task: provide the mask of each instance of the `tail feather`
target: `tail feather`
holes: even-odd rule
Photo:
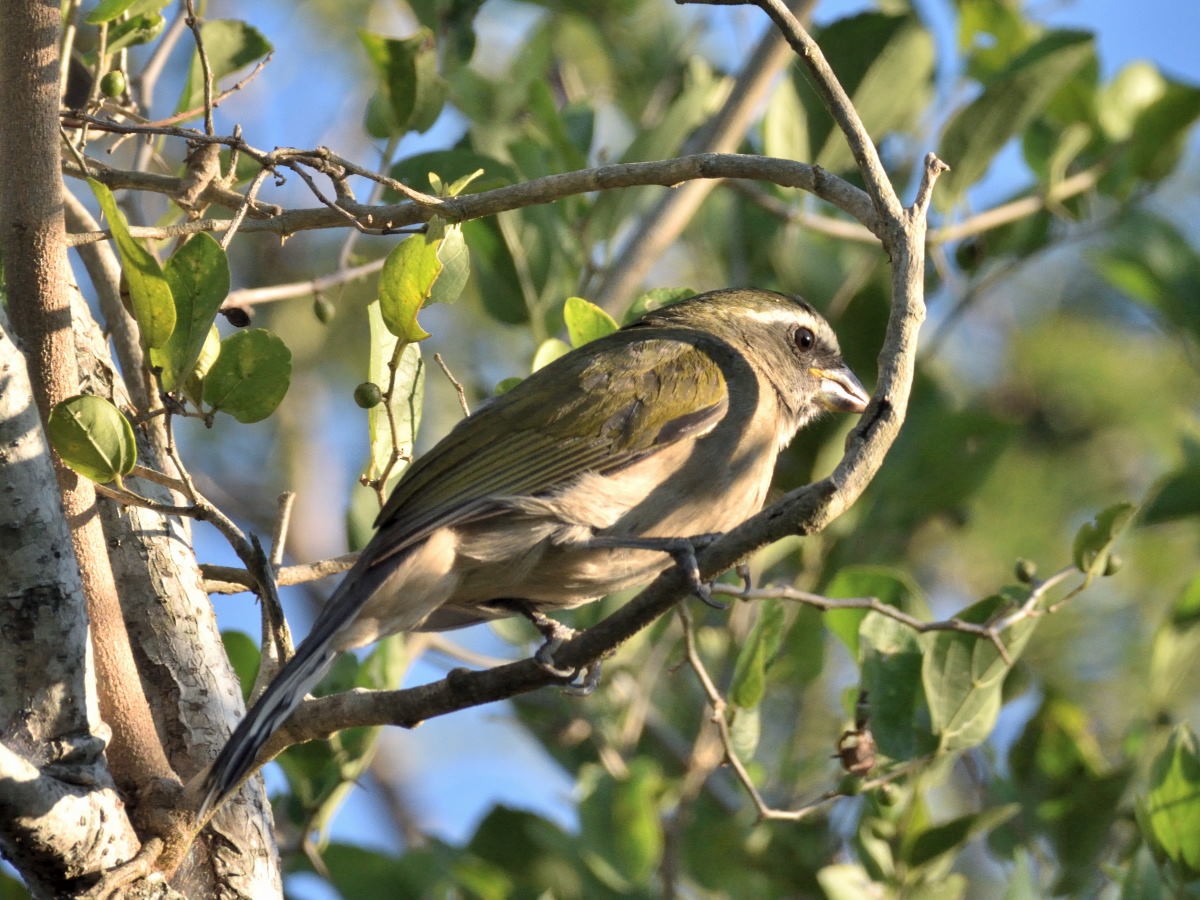
[[[303,698],[317,683],[330,667],[337,654],[328,641],[310,639],[301,644],[294,656],[287,662],[237,727],[212,765],[205,780],[205,792],[199,815],[202,819],[236,788],[250,771],[260,751],[274,733],[287,719]]]

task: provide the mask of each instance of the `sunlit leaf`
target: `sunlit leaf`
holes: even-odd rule
[[[263,58],[273,51],[273,46],[258,30],[246,22],[232,19],[209,19],[201,23],[201,35],[210,67],[214,88],[221,79]],[[198,55],[193,55],[178,110],[188,110],[201,106],[204,98],[203,73]]]
[[[470,275],[470,253],[460,225],[450,225],[445,228],[437,248],[437,257],[442,266],[441,271],[435,281],[427,303],[450,303],[459,299]]]
[[[384,323],[391,332],[404,341],[411,342],[422,340],[430,336],[418,325],[417,314],[429,299],[435,282],[444,268],[438,257],[438,241],[429,241],[426,235],[418,234],[404,239],[389,253],[379,278],[379,303]]]
[[[568,297],[564,306],[563,315],[567,330],[569,343],[573,347],[578,347],[618,330],[618,324],[608,313],[594,304],[580,297]]]
[[[218,242],[207,233],[198,233],[179,248],[166,263],[163,270],[175,304],[176,324],[171,337],[161,351],[152,354],[152,359],[162,366],[163,387],[170,392],[180,385],[195,369],[208,340],[217,314],[229,291],[230,273],[226,254]]]
[[[241,330],[222,341],[220,354],[204,379],[203,401],[215,410],[226,412],[242,423],[253,423],[268,417],[282,400],[289,387],[292,363],[291,352],[279,337],[263,329]]]
[[[155,257],[130,235],[125,219],[109,189],[95,179],[87,179],[108,223],[122,261],[122,270],[128,284],[133,315],[138,324],[143,342],[149,348],[160,348],[168,341],[175,327],[175,306],[168,283]]]
[[[536,350],[532,364],[531,371],[535,372],[567,353],[571,350],[570,346],[557,338],[549,338],[540,345]]]
[[[100,483],[108,483],[130,472],[136,463],[136,441],[132,426],[126,417],[107,399],[90,395],[78,395],[56,404],[50,415],[47,431],[50,442],[67,466],[87,478]]]
[[[97,25],[112,22],[123,14],[134,17],[150,13],[156,13],[164,7],[170,0],[103,0],[84,18],[88,24]]]
[[[165,18],[160,14],[152,12],[110,23],[108,33],[107,52],[111,55],[129,47],[147,43],[156,39],[162,32],[165,26]]]

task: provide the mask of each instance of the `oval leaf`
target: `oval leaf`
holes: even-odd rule
[[[1148,792],[1139,805],[1138,818],[1143,835],[1158,856],[1169,860],[1186,880],[1200,877],[1200,752],[1195,735],[1186,723],[1180,723],[1173,731],[1166,747],[1155,759],[1151,769]]]
[[[619,326],[613,318],[603,309],[580,297],[569,297],[565,302],[563,314],[571,347],[578,347],[618,330]]]
[[[955,631],[940,631],[922,636],[921,641],[926,650],[922,666],[922,680],[929,708],[932,730],[937,735],[939,752],[950,752],[974,747],[987,738],[994,726],[1001,707],[1003,682],[1010,668],[991,641],[973,635]],[[982,624],[1029,598],[1027,589],[1013,591],[1013,596],[993,595],[965,609],[957,617],[964,622]],[[1018,659],[1039,619],[1026,617],[1002,634],[1010,661]]]
[[[133,315],[138,324],[144,344],[149,348],[163,347],[171,336],[175,326],[175,307],[170,288],[155,257],[130,235],[125,220],[109,188],[94,179],[87,179],[108,223],[122,261],[122,268],[128,282]]]
[[[230,271],[225,251],[211,235],[200,232],[179,248],[165,264],[164,273],[173,295],[176,312],[176,328],[163,350],[151,356],[162,367],[163,387],[169,391],[181,384],[196,367],[220,307],[229,291]]]
[[[243,21],[231,19],[212,19],[202,22],[201,32],[212,75],[214,85],[221,79],[266,56],[274,50],[273,46],[257,29]],[[193,55],[187,78],[178,109],[182,111],[196,108],[203,102],[204,92],[203,74],[198,55]]]
[[[107,483],[131,471],[137,460],[135,437],[131,423],[113,404],[104,398],[88,395],[79,395],[58,403],[51,412],[47,429],[50,442],[63,460],[72,470],[96,482]]]
[[[993,158],[1010,139],[1021,132],[1047,105],[1065,82],[1094,55],[1093,37],[1085,32],[1055,31],[1028,48],[971,103],[951,119],[943,135],[938,153],[951,167],[939,182],[939,205],[951,205],[986,172]]]
[[[402,340],[410,342],[419,341],[429,336],[417,322],[417,314],[430,297],[435,283],[444,267],[438,257],[439,241],[429,241],[425,235],[413,235],[400,243],[389,253],[379,278],[379,304],[384,323],[390,332]]]
[[[252,329],[238,332],[221,342],[221,353],[204,380],[203,400],[215,410],[225,411],[243,424],[259,421],[270,415],[282,400],[290,383],[291,353],[281,339],[264,329]]]
[[[437,247],[436,254],[442,268],[431,289],[428,303],[452,303],[460,297],[468,279],[470,271],[470,254],[460,225],[448,225]]]

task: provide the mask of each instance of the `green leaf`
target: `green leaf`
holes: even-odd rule
[[[1097,120],[1106,137],[1113,142],[1123,141],[1133,137],[1138,118],[1148,106],[1163,97],[1167,89],[1167,82],[1154,65],[1146,61],[1138,60],[1127,65],[1108,83],[1100,88],[1097,99]]]
[[[210,19],[201,23],[201,35],[209,62],[214,88],[221,79],[264,57],[273,52],[273,46],[258,30],[244,21],[228,19]],[[178,110],[189,110],[202,105],[204,97],[204,87],[203,74],[198,55],[193,55]]]
[[[200,25],[200,37],[204,42],[204,52],[208,56],[214,90],[221,79],[261,59],[275,49],[259,30],[239,19],[209,19]],[[183,92],[179,99],[179,110],[194,109],[204,102],[204,73],[200,65],[200,58],[197,54],[192,56],[192,64],[188,70]]]
[[[639,881],[651,874],[662,853],[663,831],[659,817],[658,799],[664,788],[662,774],[654,760],[646,757],[637,757],[630,762],[628,776],[616,782],[612,802],[612,823],[614,831],[615,848],[623,870],[632,880]]]
[[[441,272],[434,283],[427,303],[450,303],[459,299],[467,282],[470,272],[470,253],[460,225],[448,225],[445,229],[437,248],[437,257],[442,266]]]
[[[782,601],[771,599],[759,603],[757,619],[737,657],[729,697],[735,705],[744,708],[756,707],[765,695],[767,670],[778,651],[785,632],[785,608]]]
[[[906,847],[905,859],[911,867],[917,868],[933,866],[948,855],[965,849],[966,844],[976,837],[986,833],[1014,817],[1020,810],[1018,803],[989,808],[977,814],[969,814],[921,831]]]
[[[556,338],[550,338],[542,342],[536,350],[530,371],[535,372],[569,352],[571,348],[568,344]]]
[[[238,678],[244,701],[248,701],[261,663],[261,655],[258,645],[244,632],[233,630],[221,631],[221,638],[227,656]]]
[[[393,448],[399,453],[402,460],[392,467],[384,491],[388,491],[406,468],[404,461],[413,458],[415,438],[422,416],[425,369],[418,344],[406,342],[396,363],[396,375],[390,402],[390,422],[388,405],[380,404],[367,411],[370,455],[364,477],[371,482],[380,477],[392,456]],[[368,305],[370,344],[367,380],[386,387],[390,380],[390,364],[394,357],[398,340],[385,326],[378,301]]]
[[[609,314],[599,307],[583,298],[573,296],[566,299],[563,311],[563,315],[567,330],[569,343],[574,349],[618,330],[619,326]]]
[[[1004,0],[957,0],[958,20],[958,48],[967,58],[967,75],[986,84],[1006,68],[1016,56],[1038,37],[1039,27],[1017,6]]]
[[[1200,116],[1200,89],[1188,84],[1167,80],[1164,93],[1139,112],[1133,129],[1127,164],[1130,170],[1139,178],[1151,181],[1160,180],[1173,172],[1183,152],[1192,126]]]
[[[225,251],[211,235],[199,232],[179,248],[166,263],[163,272],[171,291],[175,306],[176,324],[172,335],[162,350],[152,352],[152,360],[162,367],[163,387],[169,391],[176,389],[195,369],[211,333],[216,316],[229,291],[230,271]]]
[[[90,395],[77,395],[55,405],[49,419],[47,431],[50,442],[68,467],[87,478],[100,483],[108,483],[130,472],[136,463],[136,441],[132,426],[126,417],[107,399]]]
[[[879,751],[893,760],[905,761],[930,752],[936,744],[927,721],[922,677],[923,655],[917,633],[910,627],[876,612],[869,612],[859,626],[858,643],[862,675],[860,685],[867,696],[870,729]]]
[[[126,222],[110,190],[98,181],[88,179],[89,184],[109,225],[122,262],[122,268],[128,284],[133,317],[137,321],[144,345],[149,348],[159,348],[166,344],[175,327],[175,306],[169,285],[157,261],[152,254],[130,235]]]
[[[884,603],[920,618],[927,618],[929,614],[927,606],[917,586],[905,574],[881,567],[865,566],[847,566],[837,572],[824,590],[824,595],[834,599],[863,598],[875,597]],[[859,641],[860,626],[869,611],[865,609],[831,610],[825,614],[825,624],[846,646],[855,662],[861,660]]]
[[[826,900],[860,900],[865,897],[886,896],[884,886],[874,882],[863,867],[855,864],[843,863],[825,866],[818,871],[817,878]]]
[[[380,86],[390,114],[389,130],[394,134],[402,134],[408,131],[425,132],[438,117],[444,104],[446,93],[446,85],[437,72],[437,57],[433,34],[429,29],[423,28],[409,38],[397,39],[360,31],[361,42],[380,79]]]
[[[215,410],[226,412],[242,423],[253,423],[268,417],[281,402],[289,387],[292,361],[290,351],[280,338],[264,329],[250,329],[237,332],[222,342],[220,354],[204,379],[203,400]]]
[[[789,79],[781,82],[775,91],[771,94],[763,120],[763,150],[765,155],[783,159],[806,160],[814,157],[809,144],[806,108],[801,101],[794,81]]]
[[[415,342],[430,337],[417,322],[417,314],[430,298],[434,285],[444,267],[438,256],[439,240],[430,241],[426,235],[417,234],[404,239],[389,253],[379,278],[379,302],[383,320],[389,331],[405,342]]]
[[[1155,758],[1150,771],[1148,789],[1138,806],[1138,820],[1143,836],[1160,859],[1166,858],[1187,880],[1200,877],[1200,753],[1195,735],[1186,723],[1180,723],[1174,729],[1164,750]]]
[[[1139,212],[1124,217],[1105,250],[1092,258],[1096,270],[1110,285],[1151,310],[1170,324],[1183,331],[1194,341],[1200,342],[1200,305],[1193,301],[1200,293],[1200,257],[1187,237],[1171,222],[1158,216]]]
[[[97,25],[111,22],[123,14],[131,16],[137,16],[149,13],[156,13],[164,7],[170,0],[103,0],[86,16],[85,20],[88,24]]]
[[[875,11],[836,20],[816,36],[823,52],[851,99],[868,131],[877,141],[890,132],[913,130],[930,97],[934,64],[933,38],[914,16],[890,16]],[[808,133],[817,154],[814,163],[832,171],[844,171],[856,165],[852,153],[840,130],[833,127],[825,107],[797,69],[796,89],[807,111]]]
[[[994,157],[1009,140],[1021,133],[1046,106],[1066,81],[1094,55],[1093,39],[1089,33],[1055,30],[1030,46],[987,86],[982,95],[952,117],[944,132],[938,154],[952,167],[939,182],[937,197],[942,208],[954,205],[971,185],[983,176]]]
[[[1010,669],[993,643],[985,638],[959,632],[936,632],[920,636],[925,649],[922,676],[933,732],[938,738],[940,752],[947,753],[976,746],[990,735],[1001,706],[1003,682]],[[984,624],[1014,608],[1028,596],[1027,589],[1009,589],[1008,596],[994,595],[975,604],[960,613],[958,618],[965,622]],[[1010,661],[1018,659],[1039,620],[1026,617],[1002,634]]]
[[[133,46],[148,43],[156,39],[165,27],[165,18],[156,12],[143,15],[137,15],[124,20],[112,23],[109,27],[108,34],[107,52],[110,57],[121,50]]]
[[[1136,509],[1134,503],[1122,502],[1109,507],[1097,514],[1092,521],[1084,524],[1076,535],[1073,548],[1073,561],[1077,568],[1089,576],[1098,576],[1104,574],[1111,552],[1112,546],[1133,519]]]
[[[480,192],[515,183],[519,179],[516,171],[509,165],[501,162],[495,158],[466,149],[458,148],[450,150],[425,152],[401,159],[392,166],[389,173],[390,177],[423,192],[429,192],[432,188],[429,177],[430,173],[437,173],[442,180],[456,185],[480,169],[483,175],[468,182],[463,189],[467,193]],[[390,191],[384,195],[391,200],[398,199],[398,195]]]
[[[695,296],[697,292],[690,288],[678,287],[676,288],[657,288],[649,290],[635,299],[628,309],[622,321],[627,324],[636,320],[646,314],[689,298]]]

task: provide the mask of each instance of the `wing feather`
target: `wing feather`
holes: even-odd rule
[[[554,362],[464,420],[440,442],[405,472],[375,523],[386,534],[390,552],[376,557],[376,563],[420,540],[439,527],[476,520],[495,513],[500,508],[495,498],[544,495],[587,472],[611,473],[666,445],[704,434],[723,417],[729,405],[725,381],[714,355],[730,352],[708,334],[677,328],[645,328],[616,332]],[[621,368],[613,370],[613,353],[620,355]]]

